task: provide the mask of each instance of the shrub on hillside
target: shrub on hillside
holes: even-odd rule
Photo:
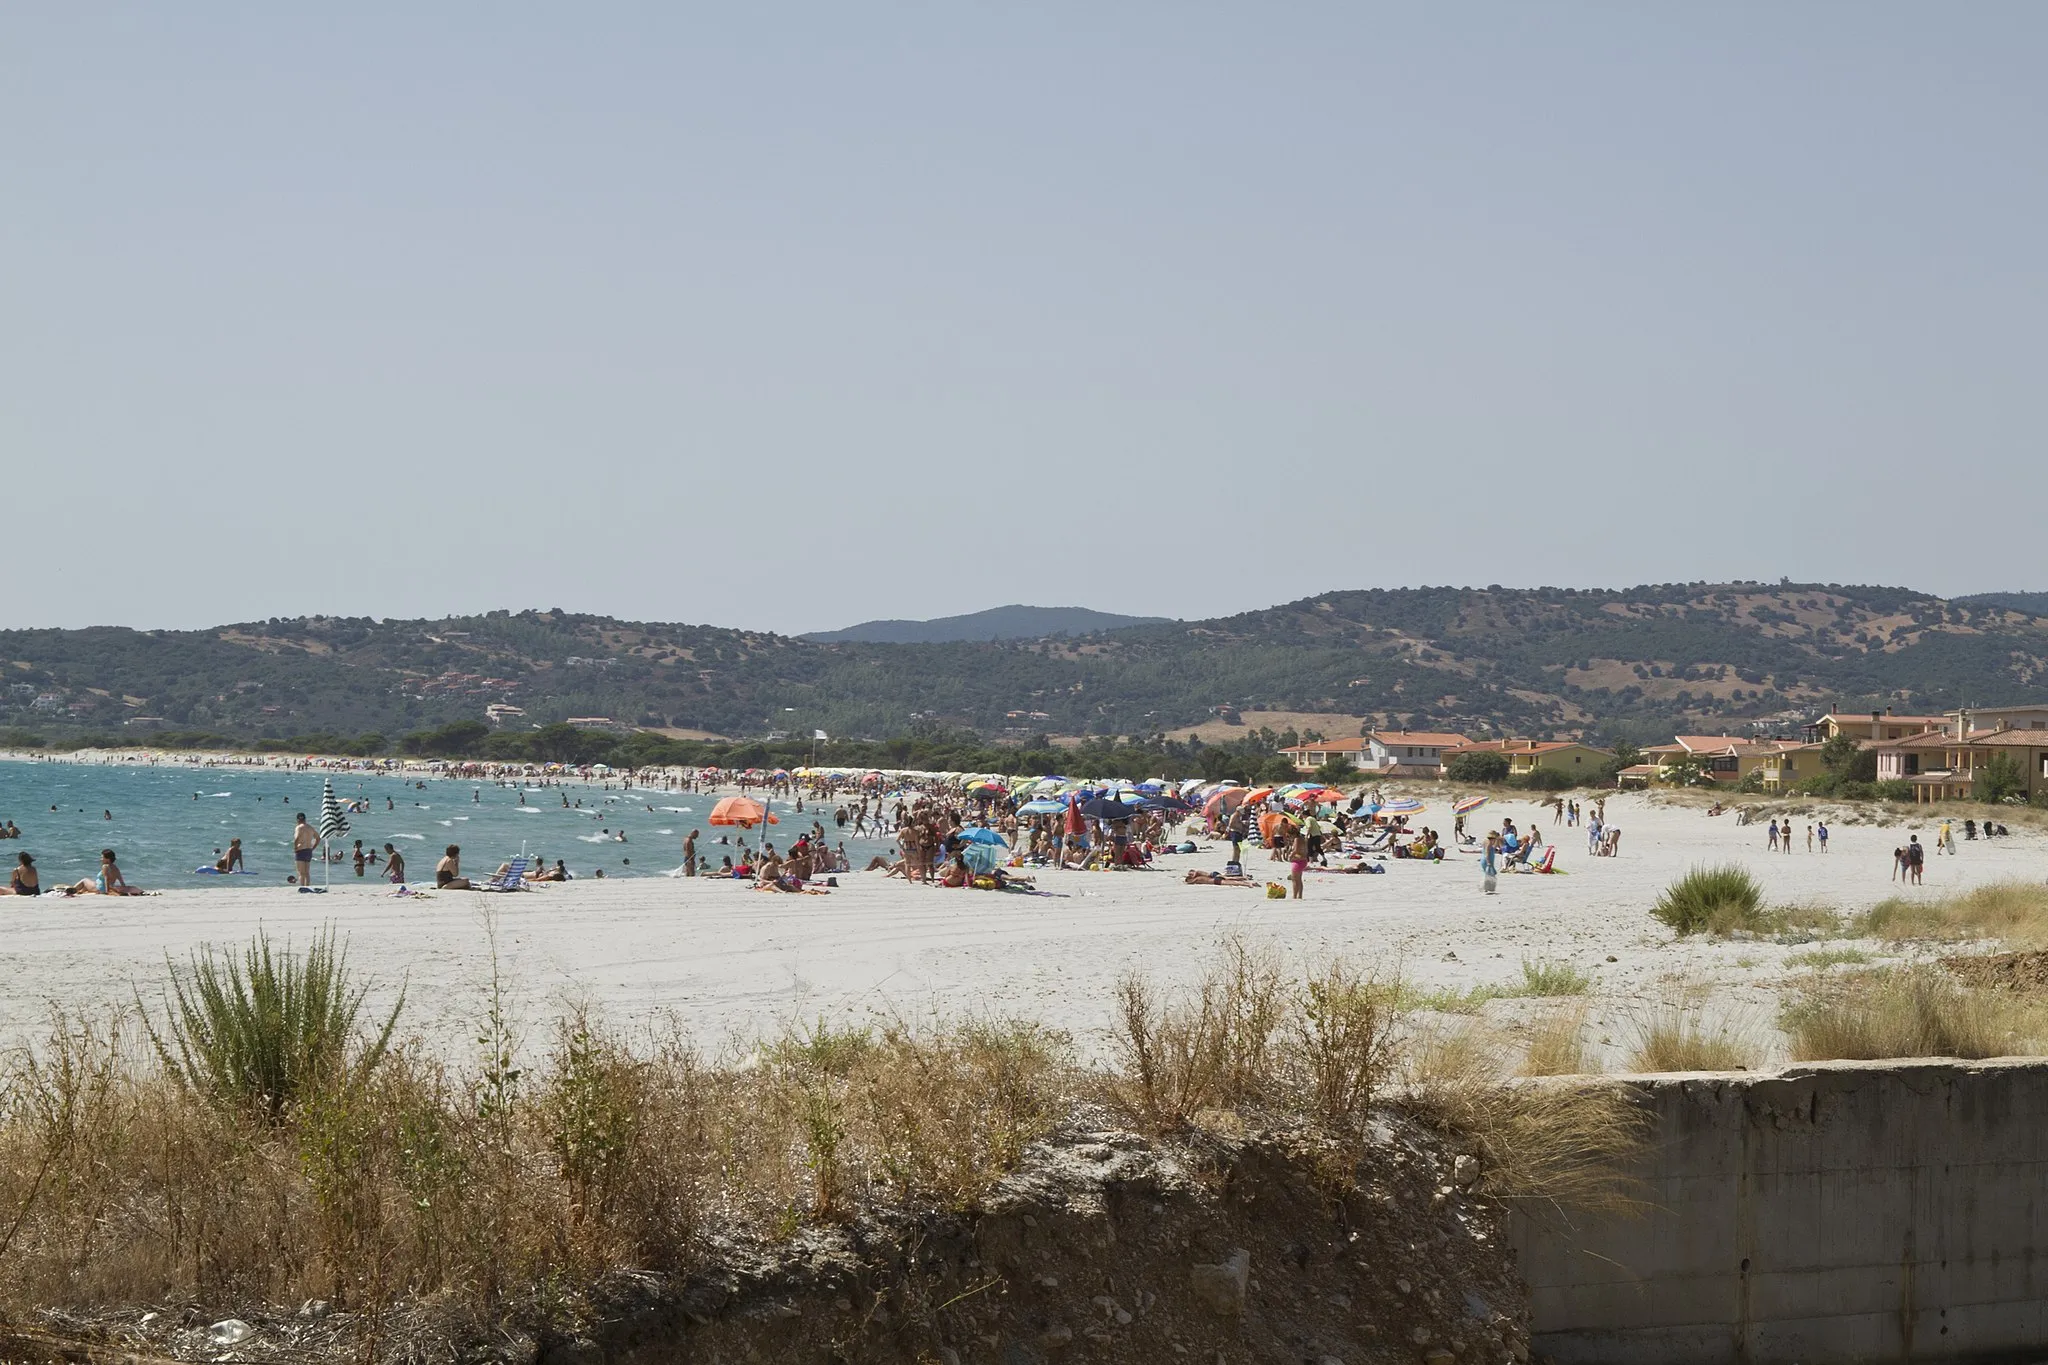
[[[1569,790],[1581,784],[1570,775],[1560,770],[1537,768],[1528,773],[1519,784],[1529,790],[1547,792],[1560,792]]]
[[[1681,935],[1706,932],[1724,935],[1736,929],[1760,930],[1765,927],[1762,890],[1756,881],[1742,866],[1730,864],[1717,867],[1695,867],[1661,894],[1652,911],[1653,916]]]

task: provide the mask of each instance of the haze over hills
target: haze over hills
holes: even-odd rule
[[[805,640],[740,630],[532,610],[439,620],[277,619],[185,633],[107,628],[0,632],[0,723],[58,738],[115,735],[138,742],[166,730],[281,739],[320,732],[396,735],[487,714],[510,727],[599,715],[623,726],[701,730],[739,738],[784,728],[881,739],[940,727],[1022,742],[1040,735],[1142,734],[1257,719],[1260,711],[1329,715],[1326,732],[1383,724],[1501,733],[1640,737],[1708,727],[1785,726],[1830,704],[1921,711],[2039,699],[2048,693],[2048,616],[2005,604],[2024,595],[1951,602],[1904,588],[1752,583],[1655,585],[1623,590],[1425,588],[1334,592],[1228,618],[1136,625],[1087,636],[904,644]]]
[[[1092,634],[1130,626],[1163,623],[1169,618],[1121,615],[1079,607],[1043,607],[1014,604],[961,615],[921,620],[872,620],[842,629],[804,634],[800,639],[823,643],[844,642],[909,644],[1034,639]]]

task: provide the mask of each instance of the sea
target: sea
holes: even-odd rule
[[[20,827],[20,840],[0,840],[0,863],[11,869],[18,851],[33,854],[46,890],[96,874],[102,848],[113,848],[125,878],[141,888],[220,890],[284,884],[294,873],[291,844],[296,812],[318,824],[324,779],[331,777],[338,797],[367,805],[347,816],[352,828],[337,844],[346,853],[359,838],[367,850],[390,842],[404,853],[413,879],[427,879],[448,844],[459,845],[464,873],[484,876],[515,855],[564,864],[576,878],[667,876],[680,871],[682,837],[697,828],[699,853],[715,866],[740,837],[757,847],[764,832],[711,828],[705,821],[718,795],[622,788],[619,778],[516,786],[412,774],[280,770],[261,767],[211,767],[25,760],[0,762],[0,823]],[[893,847],[892,839],[852,839],[834,824],[832,806],[772,797],[769,807],[782,823],[765,831],[768,839],[784,849],[817,820],[833,845],[844,842],[855,868]],[[234,837],[241,837],[249,876],[220,876],[205,872]],[[352,862],[314,863],[313,880],[355,881]]]

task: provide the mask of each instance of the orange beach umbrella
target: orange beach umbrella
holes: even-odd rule
[[[733,796],[720,799],[714,806],[707,822],[714,826],[734,826],[750,829],[764,821],[768,824],[779,824],[779,819],[760,802],[744,796]]]

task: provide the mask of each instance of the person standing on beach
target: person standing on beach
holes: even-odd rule
[[[1816,828],[1819,850],[1823,854],[1827,852],[1828,846],[1828,830],[1824,820],[1819,822]]]
[[[403,885],[406,881],[405,861],[402,854],[388,841],[382,848],[386,857],[386,877],[391,883]]]
[[[1495,832],[1489,832],[1486,838],[1480,868],[1482,875],[1482,893],[1486,895],[1496,895],[1498,870],[1497,851],[1500,845],[1500,835]]]
[[[1225,834],[1231,845],[1231,854],[1230,863],[1235,867],[1241,866],[1242,859],[1241,850],[1242,844],[1249,834],[1249,822],[1244,807],[1244,803],[1240,803],[1230,816],[1226,825]]]
[[[1911,883],[1918,886],[1922,883],[1922,874],[1925,858],[1925,852],[1916,835],[1910,835],[1906,853],[1906,861]]]
[[[310,868],[313,852],[319,841],[318,831],[308,823],[304,813],[297,813],[293,838],[293,847],[299,886],[310,885]]]
[[[697,876],[698,859],[696,844],[700,831],[694,829],[685,838],[683,845],[684,865],[684,876],[692,878]]]
[[[1304,875],[1313,851],[1310,837],[1303,828],[1296,827],[1292,832],[1288,848],[1290,864],[1291,899],[1302,899]]]
[[[1767,831],[1767,851],[1777,851],[1779,846],[1779,828],[1778,823],[1774,818],[1769,824]]]

